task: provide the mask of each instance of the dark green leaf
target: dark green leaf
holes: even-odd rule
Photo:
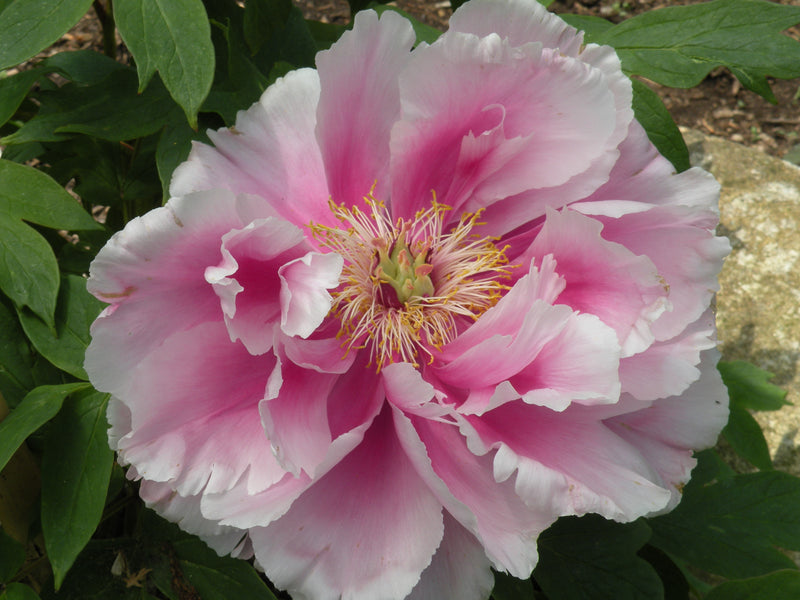
[[[245,39],[252,54],[256,54],[267,39],[275,35],[285,27],[292,10],[292,0],[250,0],[245,5],[243,28]]]
[[[148,548],[132,539],[122,539],[106,540],[91,540],[73,565],[57,593],[50,587],[42,591],[42,600],[148,600],[153,597],[146,592],[150,579],[151,557],[147,555]]]
[[[705,596],[704,600],[797,600],[800,596],[800,573],[796,570],[783,570],[759,577],[723,583],[711,590],[709,594]]]
[[[27,221],[51,228],[76,230],[99,229],[100,227],[65,190],[45,174],[32,168],[7,161],[0,160],[0,264],[0,289],[19,307],[26,306],[43,319],[48,326],[53,327],[53,315],[58,287],[58,267],[52,249],[43,237],[21,221]]]
[[[533,585],[530,580],[522,580],[501,572],[494,572],[495,583],[491,596],[492,600],[535,600]]]
[[[80,379],[89,379],[83,368],[84,356],[90,340],[89,327],[102,310],[105,305],[86,291],[86,279],[76,275],[63,275],[55,314],[56,328],[55,334],[44,322],[29,311],[22,309],[18,314],[24,330],[36,349],[46,358],[61,369]]]
[[[746,361],[734,361],[732,362],[719,362],[718,368],[728,389],[732,404],[753,410],[762,411],[778,410],[789,403],[785,399],[787,392],[781,388],[769,382],[773,375]]]
[[[633,107],[636,118],[645,129],[650,140],[662,154],[671,162],[678,172],[682,172],[690,167],[688,149],[678,128],[657,93],[640,81],[633,80]]]
[[[7,583],[17,572],[23,564],[25,559],[25,549],[22,544],[10,536],[0,527],[0,584]]]
[[[617,600],[621,598],[656,600],[663,598],[663,588],[658,575],[646,561],[637,556],[637,551],[647,542],[651,531],[643,520],[625,524],[616,523],[595,515],[588,515],[581,518],[571,517],[561,518],[539,537],[539,561],[534,573],[534,577],[550,600],[584,600],[588,598],[595,600]]]
[[[467,1],[468,0],[450,0],[451,9],[454,11]]]
[[[90,390],[72,396],[67,400],[46,434],[42,464],[42,527],[48,556],[53,568],[55,585],[57,590],[79,553],[90,539],[99,522],[105,501],[113,457],[108,445],[106,410],[109,395]]]
[[[307,20],[306,23],[309,31],[316,44],[317,50],[320,51],[330,48],[341,36],[348,29],[344,26],[331,23],[325,23],[317,21]]]
[[[384,5],[374,3],[369,6],[380,15],[388,10],[396,12],[410,21],[416,36],[416,45],[422,42],[433,43],[443,32],[431,26],[425,24],[419,21],[404,11],[392,6]]]
[[[116,71],[127,69],[124,65],[95,51],[89,50],[78,50],[80,51],[60,52],[47,58],[41,63],[43,67],[56,70],[64,77],[74,82],[89,85],[97,84]]]
[[[31,69],[9,77],[0,78],[0,125],[4,124],[13,116],[27,94],[29,89],[33,84],[42,74],[44,70],[38,69]]]
[[[766,440],[758,423],[746,409],[731,402],[729,420],[722,434],[734,450],[742,457],[761,470],[768,470],[773,468]]]
[[[173,172],[178,165],[186,159],[191,149],[191,143],[197,134],[183,121],[173,121],[166,126],[159,139],[156,154],[156,160],[159,177],[161,181],[164,201],[169,198],[169,186]]]
[[[0,13],[0,69],[8,68],[24,61],[56,41],[87,12],[93,0],[10,0],[5,3],[5,7]]]
[[[639,551],[639,556],[648,562],[656,572],[661,580],[664,590],[664,600],[689,600],[689,585],[680,567],[675,563],[671,559],[667,554],[648,544]]]
[[[763,0],[716,0],[711,2],[687,6],[669,7],[640,14],[608,30],[593,41],[615,47],[625,70],[668,86],[684,88],[696,86],[714,67],[727,66],[744,86],[774,102],[766,77],[791,78],[800,76],[800,45],[780,32],[800,22],[800,7],[784,6]]]
[[[174,104],[161,83],[149,86],[142,94],[137,94],[137,76],[131,69],[120,69],[113,72],[99,83],[91,85],[67,84],[55,92],[40,94],[42,105],[40,112],[16,132],[2,139],[2,143],[11,145],[37,141],[64,141],[70,133],[83,133],[113,141],[122,141],[147,136],[159,130],[169,118]]]
[[[159,543],[164,549],[161,554],[167,553],[168,563],[154,568],[153,577],[160,590],[170,597],[175,586],[189,586],[204,600],[277,600],[250,564],[244,561],[228,557],[220,557],[204,543],[197,538],[179,530],[174,524],[165,521],[150,510],[145,510],[140,520],[143,537],[153,544]]]
[[[130,50],[137,64],[140,85],[138,90],[143,91],[157,69],[172,98],[183,108],[191,127],[197,128],[197,113],[211,86],[214,75],[215,59],[207,14],[201,0],[114,0],[114,13],[120,34]]]
[[[65,398],[76,391],[88,389],[88,384],[82,383],[72,383],[68,384],[40,386],[28,393],[18,407],[9,414],[0,424],[0,471],[4,467],[26,438],[55,416],[60,409]]]
[[[391,0],[381,0],[378,2],[374,2],[374,0],[348,0],[351,12],[351,16],[358,12],[367,8],[374,8],[374,4],[384,4]]]
[[[585,15],[564,14],[559,16],[570,25],[577,29],[585,32],[585,42],[594,42],[596,38],[615,25],[611,22],[600,17]]]
[[[654,533],[650,543],[695,567],[729,578],[754,577],[779,569],[793,568],[794,562],[774,546],[792,550],[800,550],[800,479],[776,471],[768,471],[754,474],[740,475],[703,486],[693,480],[686,488],[681,503],[671,513],[649,520]]]
[[[4,303],[0,301],[0,393],[11,408],[16,407],[28,391],[34,387],[31,371],[33,360],[26,337],[13,311],[8,308]]]
[[[39,597],[33,589],[28,586],[21,583],[11,583],[6,588],[4,592],[0,596],[0,600],[39,600]]]
[[[539,3],[546,8],[550,6],[553,2],[555,0],[538,0]]]

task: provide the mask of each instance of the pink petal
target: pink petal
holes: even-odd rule
[[[240,339],[252,354],[263,354],[272,347],[272,327],[280,320],[283,303],[281,297],[283,283],[279,277],[279,269],[307,252],[308,246],[300,229],[279,218],[267,218],[252,221],[243,228],[232,230],[223,236],[221,248],[222,260],[218,265],[206,269],[205,278],[220,298],[226,324],[232,341]]]
[[[317,63],[322,89],[319,102],[317,136],[324,161],[331,198],[338,204],[362,204],[362,198],[376,185],[376,199],[388,200],[389,133],[400,112],[398,75],[408,61],[415,36],[409,21],[390,11],[378,18],[374,11],[363,11],[356,15],[352,31],[346,32],[332,48],[317,55]]]
[[[288,360],[281,360],[278,366],[282,382],[278,393],[261,403],[260,410],[262,423],[278,460],[285,469],[296,475],[302,470],[312,476],[327,456],[331,443],[339,436],[372,421],[380,410],[383,399],[378,376],[360,360],[346,373],[322,373],[300,367]]]
[[[278,274],[281,280],[281,328],[286,335],[306,338],[312,334],[322,322],[330,310],[333,301],[328,289],[339,287],[339,279],[344,263],[342,257],[335,253],[322,254],[311,252],[280,267]]]
[[[515,576],[525,578],[529,576],[538,559],[536,541],[537,535],[554,521],[556,515],[548,512],[534,511],[525,506],[514,490],[512,483],[494,481],[491,455],[477,456],[467,448],[466,441],[455,425],[406,416],[395,409],[395,423],[404,448],[417,470],[448,512],[481,542],[489,559],[496,568],[506,570]]]
[[[256,558],[271,581],[296,596],[335,600],[342,597],[357,600],[371,600],[375,598],[403,598],[409,594],[428,565],[443,536],[441,505],[416,473],[401,447],[393,430],[391,415],[387,409],[373,424],[360,445],[297,499],[285,515],[265,528],[255,528],[250,531]]]
[[[558,49],[563,55],[576,56],[579,52],[583,43],[583,33],[578,31],[545,9],[540,3],[533,0],[496,0],[494,1],[474,1],[465,3],[455,11],[449,22],[449,31],[469,33],[482,37],[495,33],[509,41],[512,46],[520,46],[529,42],[539,42],[546,48]]]
[[[598,221],[569,210],[558,212],[550,210],[543,228],[530,247],[529,253],[534,256],[554,255],[559,275],[566,280],[566,287],[558,298],[559,303],[567,304],[575,310],[596,315],[616,331],[625,357],[644,350],[655,340],[649,325],[666,309],[666,292],[653,264],[647,256],[637,256],[622,245],[607,241],[601,237],[602,226]]]
[[[403,116],[392,132],[393,214],[409,217],[435,189],[439,201],[472,211],[501,199],[534,188],[558,187],[589,168],[596,159],[608,152],[615,154],[616,141],[610,139],[617,126],[616,100],[603,71],[581,61],[535,45],[514,48],[495,34],[481,39],[471,35],[450,33],[430,47],[416,49],[410,66],[400,76]]]
[[[135,465],[138,472],[145,479],[167,483],[181,495],[188,496],[231,489],[244,475],[254,489],[264,489],[284,476],[273,456],[269,442],[260,425],[258,403],[263,397],[267,379],[276,359],[270,355],[251,356],[242,345],[231,343],[223,323],[203,324],[185,332],[174,334],[144,359],[133,372],[133,381],[122,400],[130,411],[130,432],[117,442],[121,460]]]
[[[701,375],[697,366],[700,361],[700,352],[715,347],[715,330],[713,313],[707,311],[701,318],[676,337],[664,342],[656,342],[642,353],[623,359],[620,365],[620,377],[623,391],[630,394],[640,400],[649,401],[681,394]]]
[[[219,299],[203,277],[206,267],[219,263],[220,240],[227,231],[244,226],[238,216],[236,199],[227,191],[209,191],[171,200],[167,205],[129,222],[123,230],[115,234],[92,263],[87,289],[99,299],[112,304],[92,326],[92,341],[87,351],[85,367],[96,388],[124,398],[139,363],[169,336],[204,322],[221,320]]]
[[[467,417],[468,425],[473,427],[481,443],[498,450],[495,460],[495,476],[503,481],[516,471],[516,490],[527,504],[539,510],[552,511],[559,515],[597,513],[614,520],[627,521],[663,508],[669,500],[670,492],[662,487],[660,477],[633,446],[629,445],[599,422],[591,419],[592,407],[581,407],[577,410],[568,409],[560,413],[518,402],[510,402],[479,417]]]
[[[715,348],[704,351],[699,368],[701,374],[699,379],[681,395],[658,400],[650,407],[628,414],[620,415],[609,420],[608,426],[637,449],[657,470],[672,492],[672,497],[665,510],[671,509],[679,501],[681,487],[688,479],[695,462],[692,456],[693,449],[698,450],[712,446],[728,418],[728,398],[727,391],[716,368],[719,355]]]
[[[690,324],[698,319],[708,307],[714,292],[720,288],[717,279],[724,257],[731,251],[727,238],[714,236],[714,229],[717,221],[716,214],[698,208],[682,206],[656,206],[647,211],[625,214],[616,219],[602,218],[604,225],[603,234],[605,238],[624,245],[636,254],[645,254],[650,258],[669,287],[669,299],[672,310],[661,315],[651,327],[657,340],[667,340],[678,334]]]
[[[315,137],[316,113],[320,90],[319,76],[313,69],[300,69],[291,72],[266,89],[259,102],[247,110],[238,113],[235,127],[207,132],[215,148],[195,143],[188,159],[175,170],[169,191],[174,197],[198,190],[224,188],[236,193],[253,194],[266,200],[282,217],[299,226],[307,224],[311,221],[335,224],[328,207],[329,196],[322,159]]]
[[[494,580],[490,568],[490,564],[479,541],[446,512],[444,518],[444,534],[443,539],[433,558],[431,565],[422,573],[421,579],[406,600],[442,600],[448,598],[463,600],[484,600],[488,598],[493,588]]]

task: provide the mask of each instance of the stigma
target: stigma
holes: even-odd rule
[[[480,212],[463,214],[457,222],[450,217],[451,208],[437,202],[434,193],[430,206],[417,212],[412,219],[392,219],[387,206],[370,194],[365,199],[366,207],[338,205],[329,200],[330,209],[342,227],[330,227],[312,223],[311,230],[320,245],[343,256],[344,264],[339,287],[332,292],[333,302],[330,314],[340,323],[338,336],[348,351],[366,349],[378,371],[393,362],[407,362],[417,366],[435,361],[436,353],[464,328],[496,303],[509,288],[502,282],[508,279],[513,265],[509,265],[504,248],[497,248],[495,238],[481,237],[473,231],[480,225]]]

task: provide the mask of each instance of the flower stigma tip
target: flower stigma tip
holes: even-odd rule
[[[437,202],[435,192],[429,208],[418,211],[411,220],[399,218],[393,221],[388,208],[383,202],[374,198],[372,191],[364,199],[367,210],[354,206],[337,205],[329,199],[329,208],[341,224],[341,228],[310,223],[312,235],[326,248],[341,255],[345,263],[338,288],[332,292],[333,302],[330,314],[340,321],[339,337],[348,351],[367,348],[378,371],[393,362],[408,362],[419,368],[419,355],[424,355],[428,364],[434,360],[434,353],[456,337],[461,322],[472,322],[497,303],[509,286],[502,283],[516,265],[509,265],[505,252],[507,247],[497,248],[494,238],[478,236],[472,232],[480,223],[481,210],[462,215],[458,222],[446,229],[450,207]]]

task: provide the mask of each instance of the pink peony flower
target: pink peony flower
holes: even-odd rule
[[[695,462],[691,450],[713,444],[728,415],[726,393],[715,368],[715,326],[709,306],[728,241],[714,236],[718,185],[699,168],[678,174],[650,143],[631,110],[631,87],[612,48],[584,44],[582,35],[531,0],[472,0],[453,14],[450,30],[435,43],[416,47],[411,24],[393,12],[357,14],[353,30],[317,58],[318,70],[298,69],[277,82],[230,128],[208,133],[215,147],[198,144],[175,173],[168,205],[131,222],[100,252],[91,269],[90,291],[110,305],[94,324],[85,367],[97,389],[112,393],[110,442],[149,505],[220,552],[254,558],[274,583],[299,597],[318,599],[431,598],[484,599],[492,588],[491,567],[527,578],[537,562],[536,537],[558,517],[593,512],[622,522],[672,508]]]

